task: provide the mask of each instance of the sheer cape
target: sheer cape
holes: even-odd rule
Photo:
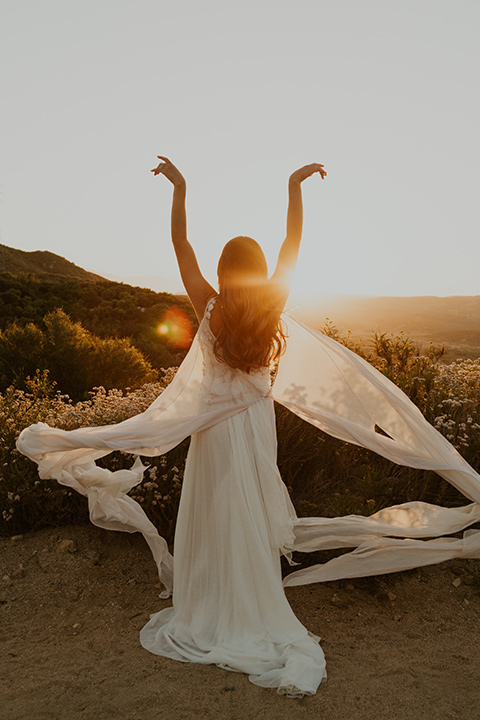
[[[480,557],[480,530],[467,530],[461,538],[442,537],[460,531],[480,520],[480,477],[444,437],[433,428],[403,392],[367,362],[339,343],[283,314],[288,344],[279,362],[275,380],[267,395],[318,428],[337,438],[372,450],[398,464],[433,470],[450,482],[473,503],[459,508],[446,508],[421,502],[411,502],[384,509],[369,517],[355,515],[333,518],[289,518],[278,536],[295,538],[287,547],[279,538],[278,549],[288,555],[291,550],[309,552],[321,549],[350,548],[354,550],[326,563],[293,572],[284,581],[285,586],[396,571],[433,563],[456,557]],[[163,538],[128,492],[142,481],[144,468],[138,456],[130,470],[111,471],[97,467],[94,461],[116,450],[146,456],[162,455],[192,434],[208,428],[244,410],[265,397],[265,384],[244,373],[233,375],[229,383],[211,388],[206,403],[204,390],[209,384],[208,368],[200,339],[206,323],[204,319],[188,353],[172,382],[146,411],[119,424],[65,431],[37,423],[22,431],[17,442],[17,449],[37,463],[41,478],[52,478],[88,497],[90,520],[99,527],[143,534],[153,553],[166,598],[172,591],[173,559]],[[386,435],[376,432],[377,425]]]

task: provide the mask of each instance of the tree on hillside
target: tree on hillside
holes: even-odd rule
[[[27,376],[33,376],[37,368],[44,368],[44,335],[41,329],[31,322],[22,327],[14,323],[4,331],[0,331],[0,386],[2,390],[12,383],[18,384]]]
[[[129,340],[124,338],[99,338],[88,331],[78,322],[74,322],[63,310],[57,309],[43,317],[44,330],[33,323],[21,327],[14,323],[0,333],[0,390],[11,384],[22,387],[27,376],[33,376],[37,370],[48,370],[51,378],[62,392],[66,393],[75,400],[82,398],[92,387],[103,385],[106,389],[134,387],[157,379],[157,374],[139,350],[133,346]]]

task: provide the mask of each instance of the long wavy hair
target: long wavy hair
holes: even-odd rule
[[[285,342],[285,336],[282,330],[280,317],[282,308],[275,307],[275,300],[268,282],[268,269],[264,254],[259,244],[251,238],[240,236],[231,240],[225,245],[218,264],[219,300],[221,324],[214,346],[214,351],[218,360],[248,373],[270,365],[278,359],[283,351]]]

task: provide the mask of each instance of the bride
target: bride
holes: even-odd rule
[[[179,170],[166,158],[158,156],[162,161],[153,172],[167,177],[173,185],[172,239],[184,285],[200,322],[199,337],[205,361],[203,401],[207,407],[225,393],[235,395],[259,390],[259,399],[247,409],[192,436],[185,471],[174,544],[173,606],[154,615],[141,633],[141,643],[147,650],[179,660],[215,664],[225,668],[248,673],[251,681],[260,686],[278,688],[278,692],[293,697],[314,693],[326,674],[323,654],[316,637],[310,635],[294,615],[283,592],[279,552],[289,555],[293,548],[293,524],[295,513],[276,467],[276,440],[273,401],[268,395],[270,388],[270,365],[279,358],[284,342],[280,316],[290,291],[289,280],[297,258],[302,232],[302,208],[301,183],[315,173],[327,176],[322,164],[309,164],[290,175],[287,231],[273,276],[269,280],[265,258],[259,245],[249,237],[236,237],[227,243],[218,262],[219,294],[200,273],[193,249],[187,239],[185,204],[186,183]]]
[[[313,694],[326,675],[323,654],[316,637],[308,633],[293,614],[282,587],[392,572],[457,558],[480,558],[480,530],[461,531],[480,520],[480,476],[426,420],[405,394],[372,366],[339,343],[295,321],[282,311],[289,291],[289,277],[296,261],[302,230],[301,183],[313,174],[327,175],[321,164],[303,166],[290,177],[286,236],[273,277],[269,279],[261,247],[251,238],[234,238],[224,248],[218,265],[219,293],[203,278],[186,234],[185,181],[178,169],[164,156],[154,173],[164,175],[173,183],[172,236],[184,284],[201,323],[189,351],[172,382],[146,411],[119,424],[64,431],[39,422],[21,431],[16,448],[37,463],[41,478],[51,478],[87,496],[91,522],[107,529],[142,533],[151,549],[166,598],[173,592],[173,606],[153,615],[140,634],[143,646],[152,652],[186,662],[211,663],[230,670],[248,673],[251,681],[291,697]],[[369,517],[297,518],[276,466],[276,441],[273,399],[313,425],[338,438],[375,451],[395,463],[436,471],[473,502],[462,507],[448,508],[417,501],[386,508]],[[138,457],[161,455],[192,435],[175,534],[175,564],[164,539],[128,492],[142,480],[144,468]],[[280,554],[291,560],[292,549],[304,552],[335,548],[354,549],[324,564],[299,569],[281,580]],[[114,472],[98,467],[94,461],[117,449],[138,456],[131,468]]]

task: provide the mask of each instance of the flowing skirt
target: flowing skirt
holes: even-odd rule
[[[295,697],[315,693],[321,681],[326,678],[324,655],[319,645],[319,639],[308,632],[296,618],[286,598],[282,585],[279,548],[288,544],[294,518],[294,511],[276,465],[276,443],[275,422],[272,399],[262,399],[246,410],[208,429],[193,435],[186,466],[175,537],[173,606],[154,614],[141,632],[141,644],[150,652],[182,661],[216,665],[229,670],[247,673],[254,684],[266,687],[277,687],[279,693]]]

